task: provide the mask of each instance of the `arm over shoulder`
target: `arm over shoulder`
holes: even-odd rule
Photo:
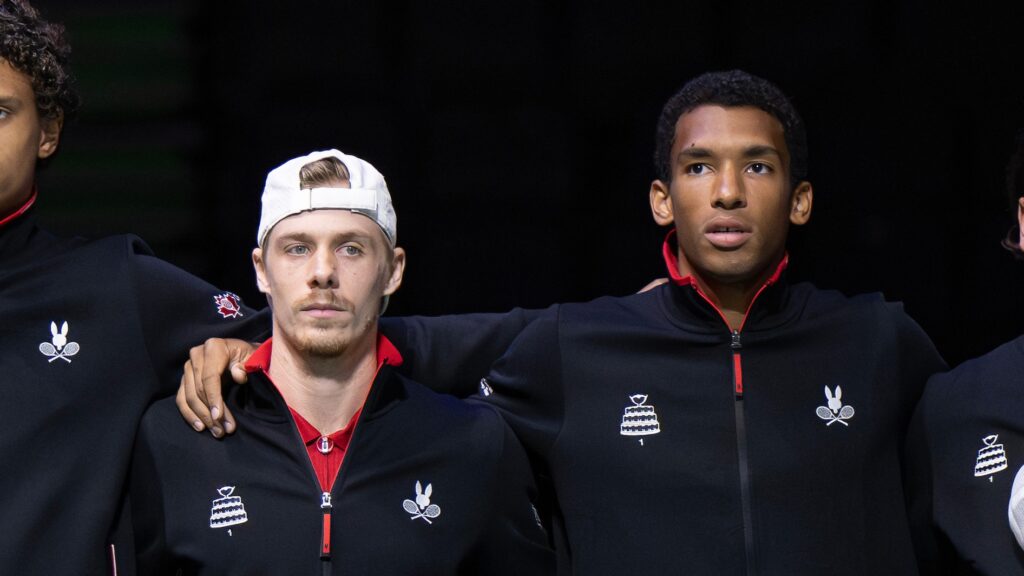
[[[174,266],[151,255],[141,241],[135,240],[130,243],[128,259],[133,295],[150,359],[160,378],[161,390],[168,396],[177,388],[182,366],[187,359],[190,348],[212,337],[233,337],[251,341],[264,338],[270,331],[269,309],[258,312],[242,304],[241,299],[233,293],[221,290]]]
[[[415,380],[428,383],[435,391],[465,397],[476,391],[479,379],[487,370],[508,348],[525,327],[542,314],[541,310],[516,309],[502,314],[471,314],[430,317],[422,316],[381,318],[380,330],[394,343],[403,356],[402,373]]]
[[[495,363],[485,379],[479,381],[479,393],[473,399],[488,403],[496,408],[528,451],[543,458],[548,453],[561,431],[564,412],[564,393],[562,389],[559,320],[560,307],[551,308],[525,328],[501,358]]]

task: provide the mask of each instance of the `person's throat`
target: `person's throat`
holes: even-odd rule
[[[290,407],[300,414],[321,433],[329,434],[341,429],[348,424],[355,413],[362,406],[372,384],[377,371],[375,338],[368,338],[369,345],[361,343],[356,349],[348,348],[336,357],[320,357],[301,353],[275,337],[268,374]]]
[[[747,314],[754,300],[760,291],[770,279],[773,271],[779,266],[780,260],[763,272],[752,279],[745,280],[718,279],[708,275],[703,275],[694,270],[690,271],[679,270],[682,275],[691,275],[697,286],[710,302],[720,313],[731,331],[736,331],[741,329]]]

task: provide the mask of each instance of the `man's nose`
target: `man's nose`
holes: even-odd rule
[[[715,187],[712,197],[713,206],[725,209],[735,209],[745,207],[746,201],[745,185],[742,176],[737,169],[727,165],[718,175],[715,182]]]
[[[309,282],[311,287],[322,288],[336,288],[338,285],[338,277],[337,262],[335,256],[332,251],[321,249],[316,251],[311,261],[310,279]]]

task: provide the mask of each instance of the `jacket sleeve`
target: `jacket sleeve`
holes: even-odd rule
[[[912,402],[915,404],[922,393],[926,382],[933,375],[945,371],[949,368],[930,339],[921,327],[909,316],[904,312],[901,304],[894,304],[897,308],[896,320],[897,324],[897,344],[901,370],[900,381],[912,395]]]
[[[496,408],[531,455],[546,458],[561,431],[564,409],[564,395],[561,376],[561,356],[558,332],[558,321],[560,308],[556,305],[527,326],[479,384],[480,389],[473,400],[487,403]]]
[[[151,255],[141,240],[134,238],[130,240],[128,261],[129,273],[144,341],[152,364],[159,377],[161,396],[170,395],[177,389],[182,368],[187,359],[190,348],[212,337],[233,337],[251,341],[265,339],[271,331],[269,308],[260,313],[243,305],[236,295],[219,289],[192,275]]]
[[[141,422],[136,439],[128,484],[128,500],[130,504],[130,515],[131,527],[134,538],[134,573],[145,576],[174,574],[171,557],[167,548],[163,493],[160,473],[157,464],[159,427],[155,426],[154,407],[151,407]]]
[[[518,576],[525,574],[540,576],[553,575],[555,571],[555,557],[547,531],[542,522],[537,507],[537,489],[527,457],[520,443],[500,418],[495,418],[499,429],[496,435],[502,438],[503,448],[492,479],[490,524],[481,536],[476,553],[476,565],[469,573],[478,574]]]
[[[934,441],[938,432],[932,428],[936,420],[935,407],[946,403],[940,398],[935,398],[944,390],[943,382],[951,376],[942,373],[930,379],[924,394],[915,411],[908,433],[905,451],[907,455],[905,486],[911,534],[917,558],[919,571],[922,576],[942,576],[954,574],[955,557],[947,538],[938,530],[934,521],[934,510],[935,492]]]
[[[404,360],[398,371],[411,379],[428,383],[434,391],[464,397],[471,395],[477,390],[480,379],[527,325],[542,314],[542,310],[515,309],[507,313],[491,314],[486,313],[429,317],[423,316],[382,318],[380,324],[381,331],[399,350]]]

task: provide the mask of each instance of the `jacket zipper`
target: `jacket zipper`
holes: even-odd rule
[[[331,521],[332,513],[331,492],[324,491],[321,495],[322,529],[320,552],[320,557],[322,561],[323,573],[326,576],[330,574],[331,544]]]
[[[329,491],[322,490],[318,477],[306,449],[305,444],[300,435],[296,426],[292,423],[293,432],[302,456],[306,463],[306,467],[317,490],[319,504],[321,512],[321,538],[319,552],[321,563],[322,575],[327,576],[331,574],[332,554],[332,534],[331,526],[333,507],[333,499],[332,492],[339,484],[345,465],[345,461],[342,462],[342,468],[338,473]],[[355,434],[349,443],[350,448]],[[350,455],[350,449],[345,458]]]
[[[754,547],[749,467],[743,396],[742,364],[741,357],[742,344],[739,330],[733,330],[731,344],[733,364],[733,385],[735,396],[734,411],[737,435],[736,437],[741,496],[741,507],[743,520],[746,567],[747,576],[755,576]]]
[[[761,294],[773,282],[769,281],[762,285],[751,300],[739,328],[731,330],[732,387],[734,395],[734,409],[739,477],[741,496],[741,509],[743,521],[746,572],[747,576],[755,576],[755,550],[752,520],[751,488],[744,404],[744,386],[742,364],[742,344],[741,333],[753,305]],[[711,300],[696,284],[691,284],[696,291],[721,317],[727,328],[731,328],[725,316]]]

